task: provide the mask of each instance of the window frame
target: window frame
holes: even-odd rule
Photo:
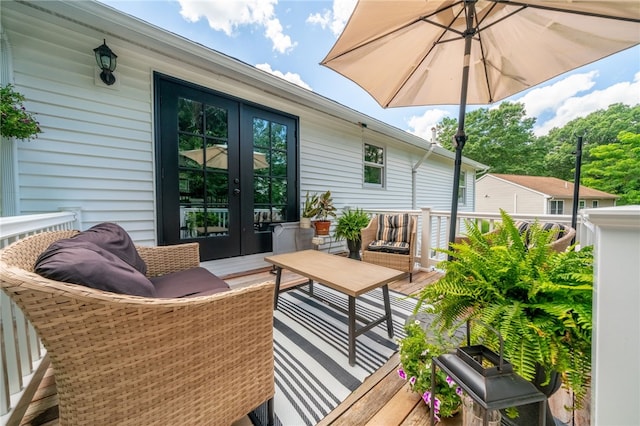
[[[376,144],[367,142],[363,142],[362,148],[363,170],[362,177],[363,183],[363,187],[383,189],[386,188],[386,165],[387,151],[386,147]],[[382,164],[378,163],[371,162],[366,160],[367,146],[375,147],[376,148],[382,150]],[[381,170],[381,183],[366,182],[366,170],[367,166]]]
[[[458,191],[458,205],[462,206],[466,206],[467,204],[467,172],[461,170]]]
[[[564,214],[564,200],[550,200],[549,203],[549,214],[556,215],[560,215]],[[558,211],[558,206],[562,206],[559,212]]]

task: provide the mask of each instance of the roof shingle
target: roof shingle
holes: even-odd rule
[[[569,198],[573,197],[574,187],[574,183],[553,177],[529,176],[491,173],[492,176],[502,179],[557,198]],[[610,199],[616,199],[620,197],[612,194],[580,185],[579,193],[581,199],[587,198]]]

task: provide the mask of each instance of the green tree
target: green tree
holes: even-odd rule
[[[619,205],[640,204],[640,133],[622,132],[618,136],[616,143],[605,144],[593,147],[588,151],[592,161],[582,167],[582,174],[581,183],[586,186],[622,196],[617,203]]]
[[[618,103],[610,106],[606,109],[596,111],[585,117],[574,119],[561,128],[553,128],[547,136],[541,137],[541,144],[546,147],[548,152],[544,160],[544,167],[546,175],[572,181],[574,177],[576,141],[578,136],[583,136],[583,152],[582,161],[583,167],[591,162],[591,148],[598,146],[617,143],[619,132],[626,131],[640,134],[640,105],[630,106]]]
[[[533,133],[535,119],[527,117],[523,104],[517,103],[503,102],[496,108],[481,108],[467,113],[465,120],[465,132],[467,136],[467,142],[463,151],[464,156],[490,166],[492,172],[502,173],[536,175],[542,173],[545,150]],[[457,119],[445,118],[437,126],[439,143],[449,149],[453,150],[452,140],[457,130]]]

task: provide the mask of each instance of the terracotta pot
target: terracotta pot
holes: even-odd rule
[[[331,223],[331,221],[327,220],[318,220],[313,222],[316,231],[316,235],[329,235],[329,231]]]

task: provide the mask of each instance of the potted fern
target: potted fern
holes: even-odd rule
[[[361,238],[361,229],[366,227],[369,223],[370,219],[369,214],[360,209],[356,208],[357,209],[345,209],[342,214],[338,219],[334,232],[336,240],[346,239],[349,251],[349,258],[360,260]]]
[[[420,306],[427,306],[434,311],[434,322],[441,331],[455,330],[468,319],[476,318],[499,331],[504,339],[504,353],[516,372],[550,395],[560,386],[554,383],[558,377],[566,388],[574,392],[577,408],[581,404],[590,386],[593,273],[593,255],[591,246],[576,251],[571,249],[563,252],[555,252],[549,245],[553,235],[535,223],[522,235],[510,216],[502,211],[502,223],[496,233],[485,234],[475,223],[468,222],[468,240],[453,245],[445,252],[451,257],[439,265],[446,272],[439,281],[423,289],[419,294]],[[476,326],[473,339],[497,350],[497,337],[487,329]],[[531,418],[520,409],[518,424],[530,424]],[[548,409],[547,424],[551,415]],[[538,418],[534,410],[533,419]]]

